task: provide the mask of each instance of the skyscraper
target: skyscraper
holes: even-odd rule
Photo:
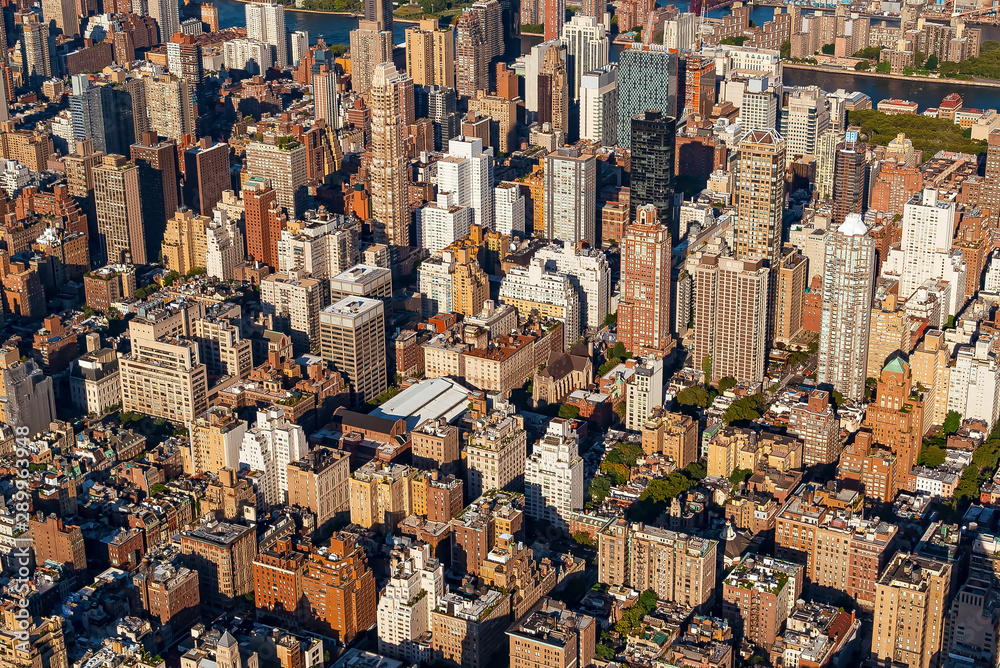
[[[991,131],[987,138],[987,152],[983,192],[981,196],[981,205],[989,209],[991,217],[995,222],[1000,216],[1000,128]]]
[[[677,55],[668,51],[664,45],[636,45],[622,51],[619,58],[618,83],[619,106],[618,113],[618,141],[623,146],[630,147],[631,135],[631,118],[648,111],[660,111],[664,116],[677,117],[677,82],[678,70]]]
[[[457,23],[456,50],[456,87],[459,94],[473,98],[478,91],[489,89],[489,74],[490,52],[486,31],[480,14],[471,10],[463,12]]]
[[[580,139],[600,142],[601,146],[615,146],[617,142],[618,118],[618,92],[617,81],[618,67],[617,63],[610,63],[599,69],[584,73],[580,81]]]
[[[787,149],[789,156],[794,157],[816,153],[820,135],[831,127],[829,107],[826,101],[826,94],[815,85],[783,91],[783,97],[785,102],[781,110],[780,119],[780,132],[787,142]]]
[[[822,302],[817,378],[820,383],[827,383],[847,398],[856,401],[864,400],[871,310],[876,255],[875,244],[859,214],[852,213],[834,232],[826,236]]]
[[[103,162],[93,170],[99,247],[102,255],[108,263],[121,263],[146,264],[147,257],[138,168],[121,155],[111,154],[104,156]]]
[[[705,382],[713,382],[725,377],[735,378],[739,382],[758,383],[763,379],[767,352],[767,327],[769,270],[761,258],[735,259],[706,253],[695,270],[694,362],[699,368],[710,367],[710,376]]]
[[[366,21],[374,22],[380,25],[378,29],[387,31],[391,34],[393,30],[393,0],[364,0],[364,12]]]
[[[435,85],[426,89],[426,116],[432,121],[434,134],[435,150],[444,150],[452,138],[460,134],[460,115],[457,111],[457,94],[454,88]]]
[[[251,177],[243,186],[244,213],[247,242],[247,254],[249,258],[276,269],[278,268],[277,245],[281,235],[280,221],[276,216],[276,193],[268,180],[262,177]]]
[[[486,41],[487,53],[487,60],[492,62],[503,54],[504,48],[504,43],[502,19],[502,9],[499,0],[478,0],[470,7],[479,17]]]
[[[609,41],[602,23],[596,18],[577,14],[562,29],[561,42],[566,48],[566,62],[569,78],[571,96],[574,101],[579,100],[582,74],[601,68],[608,63],[609,53]]]
[[[494,189],[495,227],[496,231],[509,236],[524,236],[526,230],[525,225],[525,198],[520,192],[520,186],[513,182],[502,182]]]
[[[770,267],[777,267],[781,249],[781,227],[784,199],[785,141],[775,130],[756,130],[747,133],[739,143],[737,190],[735,203],[737,210],[734,257],[741,260],[755,258],[764,259]]]
[[[36,14],[29,12],[22,12],[15,15],[16,21],[22,27],[22,41],[24,73],[27,78],[38,77],[39,84],[41,79],[51,77],[53,73],[49,44],[49,25],[39,20]]]
[[[931,188],[926,188],[903,207],[901,250],[904,254],[903,269],[899,284],[899,298],[906,301],[924,281],[933,278],[944,278],[945,265],[949,257],[956,224],[956,205],[954,201],[939,200],[938,190]]]
[[[559,39],[562,33],[563,27],[565,23],[566,5],[566,0],[546,0],[544,3],[544,38],[546,41]]]
[[[669,231],[672,241],[679,238],[673,205],[674,191],[673,187],[675,162],[676,120],[657,111],[646,111],[631,119],[631,187],[630,204],[633,220],[637,220],[636,209],[644,205],[651,205],[655,207],[660,223]]]
[[[492,227],[494,219],[493,189],[494,185],[493,148],[483,149],[481,138],[459,136],[449,141],[447,156],[438,163],[438,190],[456,193],[456,204],[472,208],[475,224],[485,227]]]
[[[135,141],[134,132],[132,97],[128,90],[110,85],[92,85],[87,75],[73,75],[72,80],[72,91],[69,102],[76,140],[92,139],[94,150],[106,153],[126,154],[130,145]]]
[[[74,38],[79,36],[79,22],[77,14],[77,8],[75,0],[43,0],[42,5],[43,18],[50,26],[50,32],[53,25],[68,38]]]
[[[698,114],[706,118],[710,115],[716,99],[716,85],[715,62],[714,58],[689,53],[686,58],[685,67],[685,109],[688,114]]]
[[[169,141],[160,141],[156,132],[145,132],[141,142],[131,146],[132,159],[139,169],[140,191],[148,257],[154,257],[162,240],[167,221],[178,209],[178,176],[176,143]]]
[[[201,45],[195,40],[194,36],[178,33],[173,35],[167,45],[168,68],[171,74],[183,78],[191,85],[195,86],[200,85],[204,77],[203,57]]]
[[[337,90],[337,72],[327,65],[322,65],[319,72],[313,73],[313,90],[316,118],[325,120],[330,127],[336,129],[340,128],[339,97]]]
[[[866,189],[865,185],[865,169],[866,145],[858,141],[858,130],[849,130],[846,134],[844,141],[838,144],[835,155],[833,183],[832,222],[836,225],[844,224],[850,214],[864,215],[864,210]]]
[[[376,68],[380,63],[392,62],[392,52],[393,44],[391,32],[380,29],[376,23],[366,20],[359,22],[358,28],[350,32],[350,51],[352,63],[352,89],[359,94],[364,94],[368,92],[372,84],[372,79]]]
[[[416,226],[419,245],[432,253],[439,251],[469,234],[471,228],[473,213],[470,208],[458,205],[458,194],[439,188],[436,202],[426,204],[416,210]]]
[[[455,33],[452,27],[439,28],[437,19],[424,19],[416,26],[408,27],[405,32],[406,56],[406,71],[413,79],[415,85],[422,86],[437,85],[455,87]]]
[[[254,2],[246,5],[245,10],[247,34],[248,39],[255,39],[270,44],[275,50],[274,61],[281,70],[288,66],[288,49],[284,10],[284,5],[273,2]],[[174,2],[174,0],[157,0],[161,2]]]
[[[585,485],[583,462],[578,453],[579,437],[572,421],[559,418],[550,420],[545,436],[535,444],[532,454],[528,458],[525,471],[525,510],[529,517],[538,520],[544,520],[560,528],[567,529],[569,512],[582,505]]]
[[[551,46],[545,54],[537,80],[538,86],[538,122],[543,123],[551,123],[553,129],[569,132],[570,80],[566,64],[566,50],[558,46]]]
[[[162,75],[149,78],[145,80],[146,99],[149,106],[150,124],[160,135],[179,141],[186,135],[194,135],[196,127],[196,115],[194,88],[187,80],[171,75]]]
[[[674,344],[670,328],[671,296],[671,239],[667,227],[661,223],[655,206],[648,204],[638,208],[636,222],[629,226],[621,244],[621,289],[618,312],[618,338],[629,352],[637,356],[644,351],[669,352]]]
[[[387,373],[385,343],[385,320],[384,305],[382,300],[351,296],[323,309],[319,314],[320,352],[323,358],[334,363],[335,368],[346,375],[352,386],[357,403],[365,403],[380,395],[387,387]]]
[[[403,74],[398,72],[392,63],[382,63],[376,66],[371,89],[372,125],[372,159],[371,168],[372,190],[372,216],[383,227],[378,236],[388,243],[394,245],[406,246],[410,245],[409,228],[411,219],[406,158],[406,141],[407,131],[404,123],[400,88],[408,78]]]
[[[549,239],[558,239],[571,244],[586,241],[592,245],[596,244],[596,210],[597,168],[595,155],[582,153],[576,148],[564,147],[546,156],[544,173],[545,183],[545,233]]]
[[[299,216],[305,212],[307,196],[305,185],[308,179],[308,148],[293,137],[278,137],[274,144],[260,141],[251,142],[246,148],[246,169],[251,175],[269,178],[277,194],[278,205],[284,209],[290,218]]]
[[[542,66],[550,48],[561,48],[561,42],[557,39],[552,39],[533,46],[529,53],[525,55],[525,107],[527,111],[535,113],[539,112],[539,77],[542,72]]]
[[[197,145],[186,150],[183,155],[185,165],[184,172],[183,202],[186,206],[203,215],[210,215],[211,210],[221,201],[223,192],[232,188],[230,176],[229,145],[223,142],[213,143],[209,137],[202,137]]]

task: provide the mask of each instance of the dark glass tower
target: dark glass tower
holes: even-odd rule
[[[656,207],[660,224],[668,229],[673,243],[678,241],[678,232],[674,210],[674,185],[676,118],[665,116],[660,111],[646,111],[631,118],[631,194],[630,198],[631,218],[635,221],[637,207],[650,204]]]

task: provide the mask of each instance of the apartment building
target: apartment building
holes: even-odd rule
[[[771,647],[802,592],[803,565],[763,556],[747,554],[722,582],[723,616],[750,642],[760,647]]]
[[[288,505],[309,509],[315,515],[318,528],[324,528],[334,521],[346,519],[349,515],[350,503],[349,463],[350,455],[344,451],[321,446],[311,450],[298,460],[287,463],[288,487]]]
[[[337,369],[345,374],[353,387],[356,402],[363,403],[374,399],[385,391],[388,383],[385,344],[385,306],[381,300],[364,297],[346,297],[321,310],[318,315],[320,353],[324,359],[332,361]]]
[[[466,447],[466,465],[470,498],[477,499],[485,493],[496,490],[523,493],[525,466],[527,458],[527,433],[524,428],[524,418],[515,412],[511,405],[497,408],[476,420]]]
[[[238,598],[253,591],[253,564],[257,551],[256,531],[254,527],[214,521],[194,529],[181,532],[181,551],[187,566],[198,572],[202,602],[212,610],[232,609]]]

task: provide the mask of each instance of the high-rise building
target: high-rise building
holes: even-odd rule
[[[0,382],[2,382],[2,394],[0,394],[0,419],[12,428],[28,427],[31,436],[48,429],[51,422],[56,419],[56,410],[54,398],[52,378],[46,375],[33,359],[22,360],[17,348],[5,346],[0,349]]]
[[[455,85],[459,95],[474,97],[478,91],[485,91],[489,89],[489,77],[490,47],[481,14],[472,10],[465,10],[456,23],[456,43],[455,47],[456,65]]]
[[[159,140],[155,132],[144,132],[141,142],[131,145],[131,158],[139,169],[140,189],[143,219],[146,231],[147,257],[154,257],[156,248],[162,239],[167,220],[177,211],[179,198],[177,158],[177,148],[173,142]]]
[[[336,522],[347,522],[350,512],[350,454],[343,450],[321,446],[305,452],[300,458],[287,464],[287,503],[291,506],[309,509],[316,517],[317,527],[322,531]]]
[[[406,152],[406,142],[407,130],[404,122],[400,89],[410,79],[398,71],[391,62],[377,64],[372,80],[371,105],[373,113],[371,178],[372,182],[372,217],[384,228],[378,236],[391,245],[408,246],[410,242],[409,229],[411,218],[408,185],[408,174]]]
[[[841,454],[840,421],[834,410],[829,393],[822,390],[814,390],[803,399],[792,405],[789,416],[788,434],[798,438],[803,442],[802,465],[806,467],[836,463]]]
[[[922,193],[917,195],[905,205],[903,211],[901,249],[903,253],[903,268],[899,283],[899,297],[906,301],[927,279],[944,279],[955,231],[956,219],[956,203],[939,197],[939,192],[933,188],[925,188]],[[949,304],[949,314],[955,314]]]
[[[984,180],[980,203],[983,207],[989,209],[992,219],[997,220],[1000,216],[1000,129],[993,129],[987,137],[987,153]]]
[[[787,89],[783,91],[784,104],[781,110],[779,121],[779,131],[786,141],[788,156],[793,157],[805,155],[815,155],[819,145],[819,138],[831,125],[829,106],[826,100],[826,95],[817,85],[799,88]]]
[[[508,270],[501,283],[499,296],[502,303],[515,306],[519,313],[529,313],[536,308],[541,316],[554,318],[562,321],[564,325],[564,342],[566,347],[570,347],[578,340],[580,333],[581,312],[578,293],[568,277],[563,274],[545,269],[545,262],[540,258],[533,258],[527,268],[515,266]]]
[[[289,65],[296,68],[300,63],[303,57],[309,51],[309,32],[302,30],[296,30],[290,34],[290,41],[291,59]]]
[[[599,329],[610,311],[612,282],[610,266],[605,255],[602,251],[590,248],[580,249],[570,243],[554,244],[538,249],[535,256],[544,260],[550,268],[554,266],[557,271],[567,276],[579,294],[583,328]]]
[[[343,643],[349,643],[358,635],[376,623],[376,591],[373,573],[367,562],[366,553],[354,533],[340,532],[331,537],[328,554],[310,554],[308,564],[303,577],[303,594],[307,612],[306,626],[315,632]]]
[[[278,267],[278,243],[284,227],[285,218],[279,215],[277,207],[277,194],[267,178],[256,176],[248,179],[243,188],[244,213],[247,245],[247,254],[250,258],[273,268]]]
[[[657,594],[657,598],[702,610],[706,610],[712,606],[714,595],[718,541],[689,535],[642,524],[635,524],[630,527],[629,564],[629,586],[641,591],[652,590]]]
[[[744,131],[767,130],[778,127],[778,108],[779,104],[778,95],[780,84],[766,75],[759,75],[747,80],[743,93],[740,109],[740,116]]]
[[[540,85],[539,78],[542,72],[542,67],[550,49],[556,49],[564,53],[561,47],[561,42],[555,38],[533,46],[530,51],[525,57],[525,107],[528,112],[539,113],[539,91]]]
[[[314,217],[302,223],[296,223],[296,227],[282,230],[279,245],[279,271],[286,272],[292,269],[302,269],[318,280],[326,281],[360,263],[359,240],[359,229],[354,220],[327,214]]]
[[[132,94],[127,88],[109,85],[93,85],[87,75],[73,75],[72,80],[72,89],[69,100],[75,138],[79,141],[92,141],[91,150],[124,155],[128,153],[128,148],[135,140],[133,106]]]
[[[525,470],[525,512],[534,519],[546,521],[567,531],[569,512],[583,506],[584,478],[583,461],[578,452],[578,435],[573,421],[555,418],[550,421],[545,435],[535,445],[532,453],[528,458]]]
[[[546,41],[551,40],[558,40],[562,34],[565,22],[566,4],[565,0],[549,0],[544,3],[544,38]]]
[[[416,231],[419,245],[432,253],[439,251],[448,246],[455,241],[468,235],[472,225],[473,213],[472,209],[459,205],[457,193],[440,189],[436,202],[426,204],[416,210]]]
[[[415,86],[429,86],[433,85],[455,87],[455,32],[451,26],[443,28],[438,27],[438,21],[434,19],[422,19],[417,26],[408,27],[405,32],[406,46],[406,71],[413,79]]]
[[[373,22],[367,20],[359,22],[359,27],[350,32],[350,49],[352,64],[352,89],[357,93],[362,95],[367,93],[372,86],[373,77],[377,66],[383,63],[392,63],[393,38],[390,31],[380,28]]]
[[[132,352],[120,358],[123,410],[137,412],[187,425],[208,408],[206,366],[199,361],[197,343],[183,339],[165,340],[133,337]]]
[[[239,466],[247,466],[250,470],[260,472],[260,479],[254,484],[259,500],[265,508],[275,507],[289,502],[289,479],[288,466],[306,456],[308,449],[305,433],[301,427],[288,421],[281,406],[275,405],[257,412],[257,420],[254,427],[245,431],[239,447]]]
[[[147,260],[144,219],[143,219],[139,169],[122,155],[105,155],[102,164],[93,170],[97,219],[98,239],[101,253],[106,260],[112,263],[145,264]]]
[[[923,437],[924,396],[918,389],[913,380],[909,364],[898,354],[892,356],[881,371],[877,381],[873,401],[869,404],[863,426],[872,431],[874,441],[889,448],[897,460],[896,475],[896,488],[900,490],[909,489],[909,473],[916,464]]]
[[[436,607],[438,599],[444,594],[444,581],[443,568],[438,559],[432,557],[431,546],[425,543],[412,545],[394,550],[390,558],[390,578],[380,597],[377,610],[378,638],[378,650],[380,655],[412,663],[429,663],[432,657],[429,644],[422,641],[421,636],[431,633],[430,612]]]
[[[417,470],[407,465],[382,462],[375,459],[355,470],[350,479],[350,506],[351,522],[367,529],[375,528],[381,532],[392,533],[403,519],[412,514],[413,498],[411,494],[411,482],[418,474]]]
[[[285,273],[270,274],[260,281],[260,290],[262,309],[265,316],[273,319],[273,328],[289,334],[295,354],[304,354],[319,348],[319,313],[322,306],[323,286],[319,281],[310,277],[300,270],[296,269]]]
[[[708,118],[716,101],[716,82],[715,59],[709,56],[701,56],[690,52],[685,59],[685,109],[688,114],[698,114],[704,118]]]
[[[209,137],[202,137],[197,145],[183,152],[184,166],[183,203],[189,208],[202,215],[208,215],[222,199],[223,192],[231,188],[229,150],[229,144],[222,142],[213,143]]]
[[[325,120],[329,126],[338,129],[340,125],[339,96],[337,92],[337,74],[335,70],[326,65],[322,65],[319,72],[313,72],[313,90],[316,118]]]
[[[527,457],[527,433],[524,428],[523,417],[510,410],[502,410],[498,408],[477,421],[466,445],[469,497],[478,498],[485,493],[495,490],[523,493],[525,465]]]
[[[480,25],[483,30],[487,52],[487,60],[491,63],[502,55],[504,51],[504,36],[502,18],[502,8],[499,0],[478,0],[471,5],[471,10],[478,15]]]
[[[628,227],[621,244],[621,290],[618,313],[618,339],[634,355],[644,351],[670,352],[674,344],[670,328],[671,298],[670,272],[671,252],[671,238],[666,227],[660,223],[654,206],[646,205],[639,208],[636,222]]]
[[[803,565],[753,554],[747,554],[722,582],[723,615],[747,640],[760,647],[771,647],[786,621],[803,589]]]
[[[948,410],[957,412],[967,419],[977,419],[982,420],[992,427],[1000,414],[1000,366],[995,352],[991,349],[997,339],[995,334],[991,336],[981,335],[974,345],[962,345],[957,348],[948,381]]]
[[[180,142],[185,135],[194,135],[197,117],[193,87],[184,79],[171,75],[162,75],[145,79],[146,102],[149,106],[150,124],[160,135]]]
[[[946,611],[952,585],[953,563],[902,552],[897,552],[876,584],[875,614],[872,629],[871,653],[880,660],[888,660],[906,665],[910,668],[933,668],[942,665],[941,651],[944,637]]]
[[[546,155],[544,172],[545,184],[545,233],[547,238],[561,240],[566,243],[575,244],[585,240],[593,246],[596,242],[596,207],[597,173],[596,157],[592,154],[583,154],[578,149],[565,147]]]
[[[180,31],[179,4],[177,0],[150,0],[148,4],[149,14],[156,24],[159,29],[159,42],[164,44],[168,43],[171,37]]]
[[[496,231],[507,236],[524,236],[526,231],[525,220],[525,198],[520,192],[520,187],[517,183],[505,181],[499,184],[494,190],[495,226]]]
[[[187,81],[189,85],[196,86],[202,83],[204,76],[203,58],[201,45],[196,40],[194,36],[181,33],[177,33],[172,36],[167,44],[167,55],[168,69],[170,73]]]
[[[253,526],[245,526],[217,521],[203,525],[198,528],[180,532],[181,551],[186,565],[199,573],[201,601],[211,610],[229,609],[242,597],[254,590],[253,564],[257,551],[256,531]]]
[[[379,29],[392,33],[393,29],[393,0],[365,0],[364,5],[364,20],[374,22],[379,25]]]
[[[50,31],[53,24],[67,39],[79,37],[79,24],[76,0],[45,0],[42,4],[42,12],[45,22],[50,25]]]
[[[184,275],[196,268],[204,268],[207,252],[207,228],[211,219],[195,214],[184,206],[176,212],[169,220],[162,238],[161,251],[165,269]]]
[[[580,139],[600,142],[601,146],[615,146],[617,142],[618,120],[618,88],[617,81],[618,67],[616,63],[609,63],[601,68],[581,74],[579,91],[580,105]]]
[[[740,260],[706,253],[694,272],[695,294],[694,360],[698,366],[710,365],[711,375],[705,382],[714,382],[724,377],[755,383],[763,379],[766,361],[767,347],[766,343],[769,270],[761,259]]]
[[[251,75],[264,74],[274,64],[271,46],[265,42],[249,39],[235,39],[224,42],[223,46],[224,64],[227,69],[240,69]]]
[[[569,131],[570,83],[569,73],[566,64],[566,50],[557,42],[546,50],[537,78],[538,112],[537,119],[539,123],[550,123],[553,130],[560,130],[565,133]]]
[[[832,196],[832,224],[837,225],[843,224],[851,214],[863,215],[865,210],[866,196],[868,189],[866,185],[866,146],[858,140],[858,130],[849,130],[843,142],[837,145],[833,177]]]
[[[664,45],[635,45],[622,51],[619,57],[618,80],[618,140],[621,146],[629,147],[631,140],[631,122],[633,118],[647,111],[659,111],[663,116],[677,118],[677,83],[678,71],[677,54],[669,52]]]
[[[439,191],[455,193],[457,205],[471,208],[473,215],[473,223],[483,227],[492,227],[494,220],[494,202],[493,198],[494,176],[493,158],[494,152],[492,148],[484,148],[481,138],[460,136],[448,142],[448,153],[438,164],[437,186]]]
[[[570,93],[572,100],[576,101],[580,99],[581,78],[585,73],[600,69],[608,63],[609,53],[609,41],[604,27],[598,18],[577,14],[562,28],[561,41],[566,48],[566,62],[570,85]]]
[[[246,5],[245,14],[248,38],[256,40],[269,44],[274,50],[274,61],[280,69],[288,68],[288,47],[284,11],[284,5],[273,2],[254,2]],[[174,0],[158,0],[162,2],[171,2]]]
[[[15,13],[16,23],[21,26],[22,36],[22,51],[25,77],[32,81],[47,79],[53,75],[53,68],[49,45],[50,35],[49,26],[47,22],[40,21],[38,15],[30,12]]]
[[[217,474],[222,468],[238,469],[240,464],[239,456],[240,446],[246,432],[247,425],[228,408],[223,406],[214,406],[196,417],[190,425],[190,449],[185,461],[185,471],[192,475],[203,473]]]
[[[218,8],[211,2],[205,2],[200,4],[200,13],[201,21],[206,24],[210,33],[215,33],[219,31],[219,27]]]
[[[563,603],[546,599],[539,610],[535,610],[526,618],[506,632],[510,639],[509,654],[520,668],[550,668],[574,666],[587,666],[592,664],[596,644],[597,622],[589,616],[567,610]]]
[[[669,231],[671,241],[680,237],[674,213],[674,177],[676,129],[676,120],[657,111],[646,111],[631,119],[631,185],[630,204],[633,220],[637,220],[636,208],[647,205],[654,206],[661,225]]]
[[[346,297],[323,309],[319,315],[320,351],[323,358],[333,362],[336,369],[345,374],[350,381],[358,403],[369,402],[387,389],[387,373],[385,343],[385,306],[381,300],[364,297]]]
[[[446,150],[449,141],[460,134],[460,115],[457,111],[457,94],[454,88],[434,85],[427,88],[422,93],[426,95],[426,115],[431,121],[433,126],[435,151]]]
[[[777,268],[780,257],[784,197],[785,141],[773,130],[756,130],[747,133],[739,143],[738,168],[736,203],[735,243],[734,256],[737,260],[757,258],[763,259],[768,267]]]
[[[865,393],[869,334],[874,283],[876,254],[875,243],[859,214],[851,214],[833,233],[826,236],[819,351],[817,377],[819,382],[828,384],[852,401],[863,401]]]
[[[308,179],[308,148],[294,137],[279,137],[272,143],[261,141],[252,142],[246,146],[246,169],[250,175],[268,179],[275,191],[277,204],[283,208],[289,217],[299,217],[305,212],[307,197],[305,186]]]
[[[625,426],[629,429],[635,431],[640,431],[657,408],[663,406],[663,358],[653,355],[626,361],[627,367],[635,370],[631,380],[627,385],[625,394],[626,404]]]

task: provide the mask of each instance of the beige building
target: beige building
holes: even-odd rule
[[[793,252],[785,255],[782,259],[778,271],[776,284],[775,329],[774,333],[775,339],[786,343],[792,341],[802,329],[803,323],[803,307],[805,291],[807,280],[807,268],[808,264],[805,257],[800,252]]]
[[[726,426],[720,428],[710,439],[705,447],[708,464],[708,475],[724,478],[728,478],[738,466],[739,458],[739,452],[746,446],[756,445],[756,435],[752,430],[735,427]]]
[[[150,125],[159,135],[180,141],[184,135],[195,136],[197,115],[192,87],[187,80],[171,75],[160,75],[143,79],[145,83],[145,92],[150,114]]]
[[[504,410],[496,409],[476,421],[466,447],[466,466],[468,474],[469,497],[475,499],[492,490],[502,490],[514,492],[523,492],[523,481],[527,456],[527,434],[524,428],[523,417],[515,412],[511,406]]]
[[[628,544],[628,586],[639,591],[651,589],[657,594],[657,598],[705,610],[712,606],[716,574],[718,541],[706,539],[642,524],[633,524],[629,527],[630,537]]]
[[[418,473],[416,469],[400,464],[389,464],[374,460],[357,469],[350,479],[350,521],[365,528],[374,528],[390,533],[394,531],[398,523],[413,512],[411,481]]]
[[[495,344],[485,349],[473,348],[464,354],[464,377],[472,386],[485,391],[495,391],[506,397],[512,390],[522,387],[535,370],[534,347],[534,338],[530,336],[517,335],[498,338]]]
[[[897,351],[908,353],[910,348],[911,320],[904,310],[904,302],[898,298],[898,282],[894,280],[880,280],[876,286],[871,315],[869,334],[867,371],[866,378],[879,378],[882,370],[891,355]]]
[[[297,268],[285,273],[270,274],[261,280],[260,287],[261,300],[265,316],[273,318],[271,328],[289,333],[296,355],[316,350],[319,345],[319,316],[325,287],[317,280]]]
[[[186,565],[199,573],[201,602],[212,610],[228,609],[234,605],[238,599],[254,590],[253,563],[257,553],[256,529],[252,526],[244,526],[222,522],[212,521],[195,529],[180,532],[181,549]]]
[[[448,331],[434,337],[421,346],[424,354],[425,377],[429,379],[448,376],[463,377],[465,373],[465,352],[469,349],[469,345],[459,340],[456,333]]]
[[[413,459],[413,465],[418,468],[430,470],[441,470],[444,474],[453,473],[458,473],[461,445],[459,435],[459,430],[456,426],[448,424],[442,417],[436,420],[428,420],[418,425],[411,433],[411,448]]]
[[[381,25],[371,20],[363,20],[358,23],[358,28],[351,31],[349,36],[351,60],[352,89],[360,95],[364,95],[370,92],[376,68],[379,64],[392,62],[393,36],[390,31],[383,30]]]
[[[380,62],[374,69],[370,93],[372,114],[372,158],[370,172],[372,187],[371,209],[373,217],[380,227],[376,234],[376,240],[392,245],[408,246],[411,209],[409,198],[409,174],[406,149],[408,132],[404,117],[402,91],[408,86],[412,89],[412,80],[396,70],[392,62]]]
[[[257,176],[269,179],[276,193],[276,200],[279,206],[284,208],[289,218],[298,217],[304,213],[307,203],[307,194],[304,188],[308,178],[308,167],[309,153],[307,147],[294,137],[288,136],[277,137],[272,135],[265,135],[264,141],[251,142],[246,149],[246,158],[247,172],[252,176]]]
[[[191,422],[208,408],[206,367],[199,360],[197,343],[180,339],[171,340],[141,339],[132,338],[132,352],[120,358],[122,397],[122,408],[126,411],[142,413],[183,425]]]
[[[94,189],[94,178],[93,171],[102,161],[104,157],[103,151],[94,152],[93,139],[87,138],[76,142],[74,152],[64,158],[65,173],[70,194],[76,197],[86,197],[90,191]]]
[[[925,403],[923,433],[927,432],[933,425],[942,425],[947,415],[948,391],[950,372],[950,348],[941,330],[929,330],[910,357],[910,361],[913,380],[923,385],[925,389]]]
[[[525,619],[506,632],[510,640],[509,651],[511,668],[569,668],[590,666],[593,662],[597,632],[597,622],[589,616],[567,610],[563,603],[546,599],[540,609],[533,612]]]
[[[698,428],[697,421],[686,415],[675,413],[664,413],[658,414],[655,414],[646,422],[641,431],[643,451],[646,454],[663,454],[672,459],[680,470],[698,459]]]
[[[80,356],[71,366],[70,383],[71,395],[75,409],[83,413],[104,414],[108,408],[121,403],[121,385],[118,356],[115,350],[108,348],[101,348]]]
[[[287,465],[288,489],[288,505],[306,508],[316,514],[317,527],[322,527],[332,520],[342,519],[346,520],[350,512],[350,492],[349,481],[350,475],[349,452],[321,446],[308,452],[304,457]]]
[[[357,264],[337,274],[330,279],[331,302],[335,302],[347,297],[365,297],[373,299],[380,299],[388,305],[392,297],[392,271],[387,268],[361,264]]]
[[[214,406],[198,416],[189,426],[190,452],[184,459],[186,473],[193,475],[200,473],[216,474],[224,468],[239,469],[239,448],[247,428],[246,422],[239,419],[229,408],[222,406]]]
[[[362,297],[346,297],[324,309],[319,313],[320,351],[323,358],[334,363],[335,367],[347,376],[353,388],[356,402],[361,403],[373,400],[387,389],[387,366],[385,346],[385,306],[381,300]]]
[[[517,119],[517,102],[497,95],[490,95],[480,94],[469,101],[469,110],[491,118],[491,130],[495,123],[497,136],[495,146],[500,153],[510,153],[517,148],[515,144],[516,138],[515,132]],[[494,144],[491,136],[490,145]]]
[[[406,58],[406,71],[413,79],[414,85],[427,86],[433,85],[455,87],[455,67],[454,30],[450,26],[440,29],[436,19],[422,19],[417,26],[408,27],[405,32]]]
[[[487,668],[498,653],[504,649],[506,637],[505,632],[510,622],[511,595],[490,588],[481,594],[471,597],[455,592],[449,592],[439,599],[437,607],[431,611],[431,628],[433,640],[434,661],[462,668]]]
[[[122,155],[106,155],[100,165],[93,168],[96,216],[100,249],[108,263],[121,263],[142,265],[148,263],[139,185],[139,169]]]
[[[941,655],[943,644],[945,614],[951,586],[952,564],[903,552],[897,552],[876,584],[875,614],[872,629],[871,653],[878,659],[906,664],[910,668],[935,668],[943,663]]]
[[[186,207],[182,207],[168,220],[161,247],[164,265],[168,269],[183,275],[196,268],[205,268],[207,252],[206,230],[211,221],[208,217],[198,215]]]
[[[206,366],[208,374],[215,377],[226,376],[237,378],[246,378],[253,369],[252,341],[243,338],[239,326],[231,322],[229,318],[219,315],[208,315],[193,321],[193,336],[198,342],[200,359]]]

